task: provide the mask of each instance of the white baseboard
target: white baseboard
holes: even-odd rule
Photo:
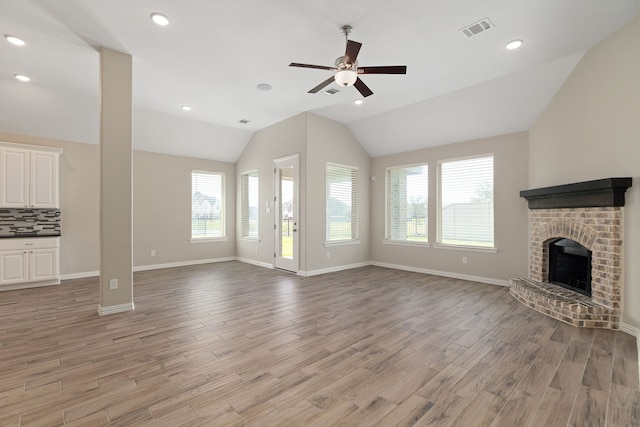
[[[135,308],[133,301],[132,302],[118,305],[103,307],[99,305],[98,308],[98,314],[101,316],[107,315],[134,310]]]
[[[150,265],[146,265],[133,267],[133,272],[145,271],[152,270],[168,268],[197,265],[222,262],[233,261],[237,259],[236,257],[225,257],[223,258],[196,260],[177,262]]]
[[[624,323],[622,323],[621,326],[621,331],[633,336],[636,338],[636,341],[638,353],[639,381],[640,379],[640,328],[635,327]]]
[[[400,265],[377,262],[373,261],[370,265],[407,271],[428,274],[452,278],[477,282],[501,286],[509,286],[508,280],[503,280],[478,276],[467,275],[463,274],[427,269]]]
[[[238,259],[235,257],[227,257],[223,258],[209,259],[177,262],[167,263],[162,264],[146,265],[133,267],[133,272],[153,270],[166,268],[186,266],[203,264],[221,262],[232,261]],[[61,275],[61,280],[65,280],[95,277],[100,275],[100,270],[96,271],[92,271],[75,273]]]
[[[4,285],[0,287],[0,291],[20,290],[23,289],[43,287],[45,286],[60,285],[60,280],[48,280],[50,281],[35,282],[21,283],[10,285]]]
[[[245,263],[262,267],[272,269],[274,269],[274,265],[269,263],[265,263],[260,261],[250,259],[241,257],[237,257],[237,261]]]
[[[346,265],[337,266],[328,268],[315,270],[305,271],[301,271],[297,272],[297,275],[305,277],[313,276],[330,273],[342,271],[371,265],[371,262],[360,262],[362,263],[357,263]]]
[[[624,332],[637,338],[637,339],[640,338],[640,329],[622,322],[620,326],[620,330]]]
[[[100,275],[100,271],[90,271],[86,272],[81,272],[77,273],[65,274],[61,275],[61,280],[65,280],[78,279],[84,278],[95,277]]]

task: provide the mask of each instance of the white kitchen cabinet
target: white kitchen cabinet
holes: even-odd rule
[[[59,238],[53,237],[51,238],[10,238],[0,239],[0,290],[13,289],[34,286],[60,284],[59,267]]]
[[[28,251],[24,250],[11,250],[9,251],[0,251],[0,286],[8,284],[28,282],[29,273],[28,268]]]
[[[54,148],[30,146],[22,146],[18,144],[0,143],[0,207],[11,208],[59,208],[59,192],[58,188],[59,178],[59,156],[62,150]]]

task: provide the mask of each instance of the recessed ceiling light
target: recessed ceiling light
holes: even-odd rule
[[[151,18],[157,25],[162,26],[166,26],[170,23],[168,17],[162,14],[158,13],[152,13],[150,16]]]
[[[243,124],[247,124],[250,123],[250,120],[246,119],[243,119],[239,120],[239,123]]]
[[[20,81],[23,82],[28,82],[31,80],[28,76],[20,74],[14,74],[15,78]]]
[[[21,39],[15,36],[6,34],[5,36],[4,34],[5,39],[12,44],[18,46],[24,46],[26,43]]]
[[[268,91],[272,89],[272,86],[266,83],[261,83],[257,85],[257,87],[259,90]]]
[[[361,105],[365,102],[361,99],[357,99],[352,102],[356,105]]]
[[[193,109],[190,106],[186,105],[181,105],[180,109],[181,108],[184,111],[190,111]]]
[[[523,45],[523,40],[519,39],[515,40],[513,40],[507,43],[505,47],[509,50],[513,50],[517,49]]]

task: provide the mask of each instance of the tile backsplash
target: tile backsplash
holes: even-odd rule
[[[31,233],[44,236],[49,235],[60,235],[60,209],[38,209],[16,208],[0,208],[0,237],[11,237]]]

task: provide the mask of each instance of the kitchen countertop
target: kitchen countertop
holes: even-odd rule
[[[51,233],[39,233],[35,232],[37,233],[26,233],[6,234],[0,235],[0,239],[13,238],[31,238],[52,237],[59,237],[62,235],[59,233],[55,234]]]

